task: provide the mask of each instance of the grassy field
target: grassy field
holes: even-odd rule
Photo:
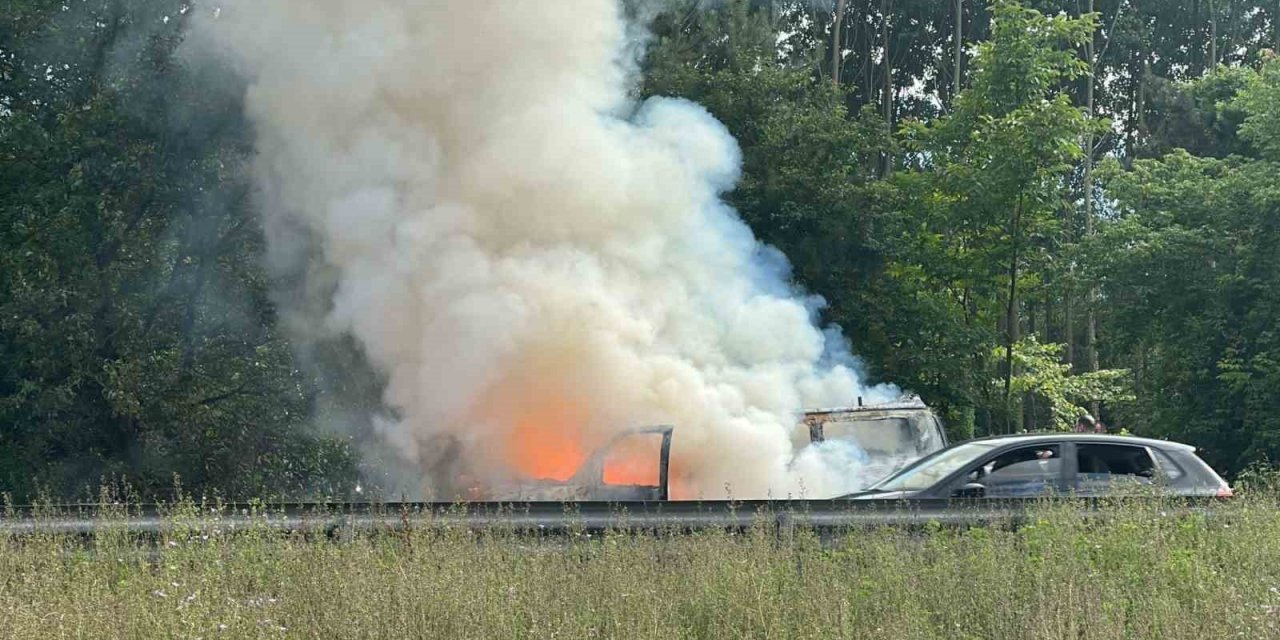
[[[539,541],[500,534],[478,536],[457,530],[368,535],[337,541],[313,541],[258,530],[230,536],[176,516],[174,534],[157,542],[107,532],[90,543],[65,537],[0,538],[0,638],[889,638],[1280,638],[1280,516],[1275,495],[1253,495],[1237,500],[1215,518],[1162,516],[1158,506],[1117,511],[1104,521],[1085,523],[1047,507],[1031,525],[1012,532],[996,529],[851,532],[830,545],[804,533],[782,541],[766,530],[666,538],[614,536]]]

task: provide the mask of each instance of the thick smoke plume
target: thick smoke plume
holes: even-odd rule
[[[250,80],[246,107],[257,128],[261,196],[273,261],[286,262],[314,249],[336,278],[326,311],[306,330],[353,335],[388,382],[383,400],[394,416],[378,421],[384,440],[421,469],[424,492],[450,490],[441,457],[452,473],[555,475],[608,437],[630,427],[662,423],[675,425],[672,470],[676,497],[744,497],[837,491],[856,470],[810,454],[794,465],[796,412],[803,407],[845,405],[886,393],[861,388],[839,336],[814,326],[815,301],[791,290],[784,258],[761,244],[719,197],[739,177],[739,149],[724,127],[696,103],[656,98],[637,105],[628,95],[634,72],[626,22],[612,0],[503,1],[231,0],[198,23],[191,46],[226,57]]]

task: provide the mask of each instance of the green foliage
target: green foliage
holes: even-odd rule
[[[1249,143],[1238,131],[1246,116],[1246,111],[1236,99],[1237,93],[1253,82],[1255,73],[1247,68],[1232,68],[1222,67],[1203,77],[1192,81],[1177,82],[1153,77],[1147,84],[1153,109],[1146,120],[1151,135],[1144,140],[1139,151],[1143,156],[1160,157],[1176,149],[1183,149],[1197,156],[1223,157],[1234,154],[1251,154]]]
[[[1090,403],[1103,402],[1114,408],[1135,400],[1129,381],[1130,372],[1122,369],[1107,369],[1073,375],[1070,365],[1062,362],[1063,344],[1042,344],[1033,336],[1015,343],[1013,354],[1017,372],[1012,381],[1014,391],[1020,394],[1031,393],[1046,401],[1049,411],[1051,429],[1068,430],[1074,425],[1078,417],[1088,412]],[[998,349],[992,357],[999,357],[1003,354]]]
[[[1093,29],[1092,18],[1047,17],[1010,1],[993,4],[994,24],[992,40],[980,45],[973,66],[973,83],[957,97],[953,113],[927,122],[910,123],[904,129],[910,171],[900,174],[895,183],[903,190],[905,211],[897,240],[893,275],[906,281],[918,297],[929,296],[953,318],[942,326],[963,328],[938,335],[945,342],[930,350],[971,369],[971,374],[947,379],[964,385],[952,393],[1006,414],[1006,424],[1013,422],[1012,399],[992,400],[1001,393],[987,384],[999,366],[1005,375],[1015,374],[1012,350],[1018,331],[1017,311],[1026,290],[1036,286],[1047,261],[1042,242],[1057,235],[1060,186],[1082,153],[1080,141],[1086,132],[1097,128],[1072,101],[1062,84],[1084,74],[1088,69],[1069,47],[1082,41]],[[983,357],[1003,342],[1006,354]]]
[[[1279,168],[1263,135],[1280,124],[1272,98],[1280,91],[1280,76],[1273,61],[1259,73],[1251,73],[1232,105],[1247,113],[1239,132],[1263,157],[1200,158],[1179,150],[1160,159],[1135,162],[1132,172],[1111,165],[1108,191],[1118,202],[1118,217],[1107,223],[1089,251],[1097,279],[1104,285],[1108,325],[1113,333],[1114,360],[1129,362],[1139,386],[1139,401],[1130,419],[1145,431],[1197,443],[1206,449],[1209,461],[1233,472],[1256,460],[1275,459],[1280,449],[1280,382],[1280,345],[1274,325],[1280,310],[1280,200],[1274,177]]]
[[[145,491],[165,491],[176,472],[194,489],[236,495],[270,492],[291,495],[330,490],[353,477],[352,457],[343,443],[314,436],[304,430],[311,401],[308,380],[300,375],[288,342],[280,335],[260,260],[263,243],[248,197],[249,132],[238,107],[238,83],[218,70],[186,65],[173,54],[182,33],[180,2],[129,7],[117,2],[72,7],[7,7],[2,48],[12,62],[2,92],[9,106],[0,119],[0,404],[0,488],[22,498],[40,487],[67,496],[106,477],[129,477]]]
[[[1247,84],[1238,88],[1238,99],[1227,104],[1247,114],[1239,127],[1239,137],[1251,144],[1266,159],[1280,162],[1280,60],[1272,53],[1258,73],[1252,73],[1242,70],[1238,72],[1246,75]]]

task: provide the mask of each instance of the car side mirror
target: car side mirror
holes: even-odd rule
[[[985,486],[981,484],[970,482],[952,492],[951,497],[956,498],[982,498],[985,494]]]

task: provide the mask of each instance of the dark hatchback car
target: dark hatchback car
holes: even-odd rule
[[[1230,486],[1195,454],[1194,446],[1144,438],[1096,434],[1049,433],[990,437],[959,443],[923,458],[859,492],[845,496],[854,499],[1021,498],[1054,495],[1096,496],[1147,493],[1156,490],[1167,495],[1230,497]]]

